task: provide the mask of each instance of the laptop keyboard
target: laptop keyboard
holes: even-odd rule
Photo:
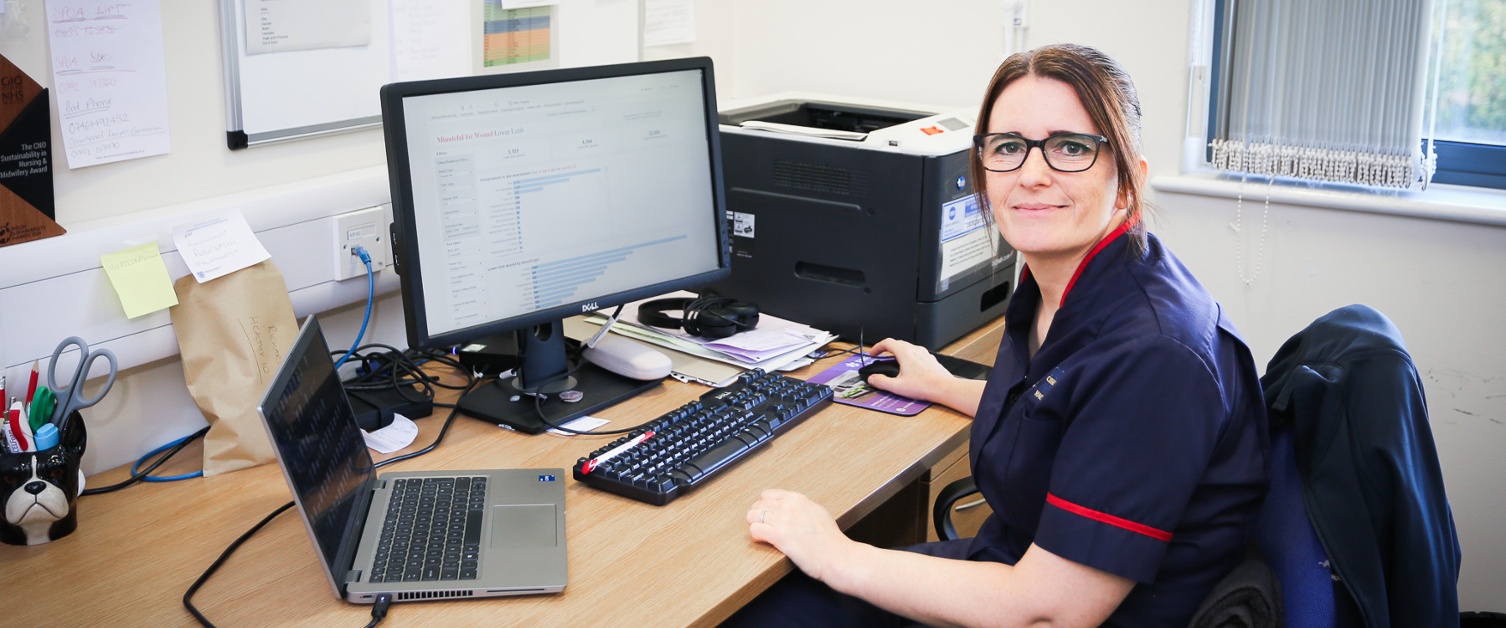
[[[436,478],[406,478],[395,481],[369,582],[408,582],[476,579],[479,561],[479,547],[486,492],[486,477],[440,477]]]

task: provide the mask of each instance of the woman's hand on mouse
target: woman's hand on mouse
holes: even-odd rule
[[[870,355],[878,356],[887,353],[895,357],[900,367],[900,373],[896,378],[878,374],[869,377],[868,383],[871,387],[912,399],[928,401],[945,405],[970,416],[975,414],[985,385],[983,381],[957,378],[944,368],[931,352],[924,347],[902,340],[887,338],[871,346]]]
[[[921,400],[931,400],[927,392],[939,384],[954,378],[936,359],[926,348],[906,341],[888,338],[872,346],[870,355],[877,356],[887,353],[895,357],[900,369],[898,376],[892,377],[881,374],[873,375],[868,379],[870,386],[909,398]]]

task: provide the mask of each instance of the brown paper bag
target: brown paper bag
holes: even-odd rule
[[[274,458],[271,444],[256,408],[297,334],[297,325],[283,276],[270,260],[201,284],[188,274],[173,284],[180,304],[170,308],[188,389],[211,426],[204,441],[203,475],[210,476],[271,462]]]

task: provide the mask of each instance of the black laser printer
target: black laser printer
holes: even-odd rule
[[[719,113],[732,259],[730,279],[711,287],[721,294],[757,305],[763,311],[870,344],[889,336],[937,349],[1001,315],[1016,280],[1016,255],[985,220],[968,177],[974,114],[795,97],[774,97],[769,100],[729,106]]]

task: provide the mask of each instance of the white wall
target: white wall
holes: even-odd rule
[[[1224,303],[1263,363],[1285,338],[1328,309],[1358,301],[1388,313],[1404,333],[1428,387],[1434,429],[1465,555],[1460,595],[1465,608],[1502,610],[1495,583],[1506,581],[1506,532],[1499,525],[1506,496],[1497,486],[1506,470],[1506,381],[1506,339],[1498,312],[1506,309],[1506,286],[1498,276],[1506,264],[1506,228],[1329,209],[1310,204],[1278,202],[1271,205],[1258,278],[1247,286],[1234,266],[1234,249],[1242,243],[1249,264],[1257,257],[1263,203],[1246,194],[1241,235],[1232,230],[1237,205],[1230,197],[1161,192],[1151,197],[1162,209],[1153,226]],[[955,0],[923,4],[893,0],[695,0],[699,23],[697,43],[646,49],[645,59],[703,54],[716,58],[719,96],[725,101],[790,90],[973,108],[1004,47],[1003,14],[999,0]],[[168,0],[163,3],[173,153],[169,155],[72,171],[59,165],[55,174],[59,220],[70,229],[129,219],[136,212],[383,164],[380,132],[364,131],[230,152],[224,148],[223,80],[219,55],[217,2]],[[1122,61],[1137,81],[1145,114],[1146,153],[1157,181],[1178,176],[1186,114],[1188,26],[1192,0],[1031,2],[1027,45],[1071,41],[1097,46]],[[110,417],[97,432],[91,420],[91,469],[108,468],[204,424],[184,390],[180,363],[173,358],[129,369],[96,413]],[[45,85],[49,83],[41,0],[33,0],[19,17],[30,26],[26,33],[0,35],[0,52]],[[376,309],[377,340],[402,345],[400,305],[389,296]],[[327,321],[332,347],[349,343],[360,320],[359,308],[344,308]],[[1474,202],[1506,214],[1506,197],[1487,194]],[[23,258],[26,244],[0,249],[0,262]]]
[[[1506,493],[1498,488],[1506,469],[1506,336],[1500,312],[1506,311],[1506,227],[1330,209],[1311,204],[1272,203],[1263,239],[1260,235],[1265,208],[1263,185],[1249,184],[1242,205],[1232,197],[1161,192],[1150,195],[1160,211],[1151,224],[1228,309],[1263,365],[1286,338],[1329,309],[1364,302],[1388,314],[1403,332],[1427,386],[1432,423],[1464,553],[1460,596],[1464,608],[1502,610],[1498,583],[1506,580],[1506,530],[1499,523],[1506,510]],[[810,91],[867,98],[973,106],[1003,51],[1002,3],[996,0],[958,0],[922,5],[894,0],[767,0],[757,1],[697,0],[701,40],[693,45],[648,49],[647,57],[707,54],[717,59],[723,100],[784,91]],[[1135,78],[1144,111],[1145,151],[1158,184],[1178,175],[1187,111],[1189,28],[1194,0],[1030,2],[1027,46],[1068,41],[1096,46],[1120,60]],[[1488,193],[1468,200],[1478,214],[1493,214],[1496,225],[1506,216],[1506,196]],[[1244,256],[1246,285],[1235,262],[1236,249]],[[1232,229],[1238,209],[1244,229]]]

